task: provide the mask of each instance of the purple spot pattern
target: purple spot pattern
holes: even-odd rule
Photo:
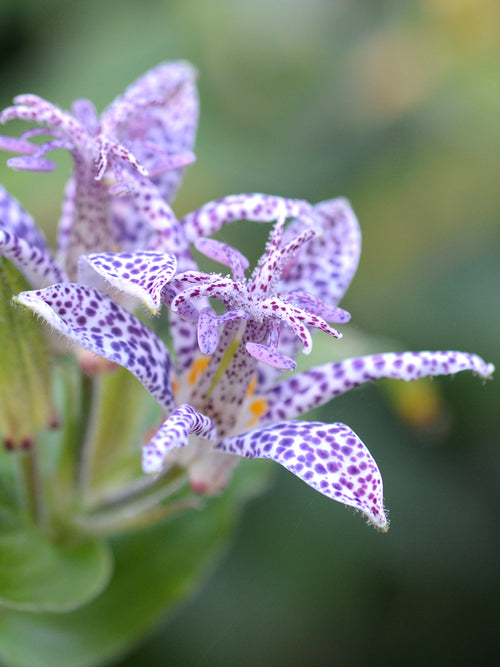
[[[326,403],[333,398],[357,386],[375,379],[390,378],[410,381],[429,376],[454,374],[466,370],[471,370],[483,378],[487,378],[494,372],[494,365],[485,363],[480,357],[468,353],[452,351],[425,351],[417,352],[385,353],[350,359],[339,362],[322,365],[288,379],[270,389],[266,394],[268,410],[261,419],[261,423],[269,423],[277,420],[293,418]]]
[[[157,336],[136,318],[106,295],[92,288],[78,284],[63,283],[40,290],[21,293],[16,297],[16,301],[29,308],[42,317],[55,329],[92,352],[126,368],[133,373],[164,409],[169,412],[174,409],[175,403],[172,392],[172,383],[173,365],[169,352]]]
[[[288,199],[259,193],[233,195],[207,203],[199,209],[185,216],[181,221],[188,241],[193,243],[198,237],[212,235],[225,225],[236,220],[250,220],[258,222],[271,222],[278,219],[293,217],[306,217],[311,215],[312,207],[309,203],[301,200]]]
[[[286,422],[281,422],[234,437],[227,438],[217,444],[217,448],[224,452],[234,454],[248,458],[269,458],[279,463],[312,487],[329,498],[358,509],[367,516],[374,525],[385,531],[388,527],[383,505],[383,488],[381,475],[375,462],[368,450],[356,434],[347,426],[341,423],[325,424],[318,422]]]
[[[289,270],[284,272],[282,286],[288,290],[297,290],[304,291],[317,297],[331,306],[338,304],[350,283],[358,265],[361,248],[361,233],[357,219],[346,199],[339,198],[319,203],[313,207],[314,225],[321,230],[321,234],[317,235],[299,255],[295,264],[289,266]],[[285,238],[296,234],[303,229],[303,221],[293,221],[286,231]]]
[[[75,279],[78,257],[87,252],[137,248],[158,249],[150,246],[151,220],[159,217],[157,211],[145,216],[156,198],[156,208],[165,211],[165,200],[170,200],[178,187],[186,165],[194,160],[191,150],[195,138],[198,116],[198,100],[195,82],[197,72],[186,62],[173,62],[160,65],[139,79],[98,118],[92,104],[86,100],[77,100],[73,106],[73,115],[35,95],[21,95],[15,98],[15,104],[1,112],[0,122],[16,119],[34,122],[47,129],[33,128],[24,133],[19,140],[0,140],[0,144],[9,149],[20,149],[25,155],[8,161],[11,167],[18,169],[46,170],[55,166],[42,156],[57,147],[69,150],[74,158],[74,174],[66,190],[59,232],[65,270],[71,279]],[[29,139],[38,134],[51,135],[52,139],[41,145],[30,144]],[[151,188],[146,192],[144,177],[149,176]],[[134,194],[121,200],[112,194]],[[116,184],[109,189],[109,180]]]
[[[16,199],[0,184],[0,229],[10,233],[14,236],[24,240],[29,246],[36,247],[40,250],[48,254],[48,247],[45,239],[42,233],[36,226],[32,217],[24,210]]]
[[[199,413],[190,405],[181,405],[170,415],[149,443],[144,446],[142,454],[142,467],[145,473],[157,473],[162,470],[166,456],[174,449],[188,445],[190,434],[197,435],[215,442],[217,438],[215,425],[211,419]]]
[[[114,288],[139,299],[155,314],[159,312],[163,299],[163,289],[175,274],[177,263],[175,256],[149,251],[138,251],[134,252],[90,254],[81,257],[79,263],[79,281],[92,286],[92,273],[94,272]],[[94,287],[100,287],[97,283]]]

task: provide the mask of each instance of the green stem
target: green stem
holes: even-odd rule
[[[29,451],[19,453],[19,458],[24,490],[24,498],[27,511],[30,518],[39,525],[45,522],[46,518],[46,513],[43,500],[42,487],[42,483],[37,453],[37,449],[34,444]]]
[[[81,390],[81,402],[79,430],[77,480],[79,491],[84,495],[89,483],[90,467],[93,446],[92,429],[93,416],[96,409],[97,381],[82,373]]]

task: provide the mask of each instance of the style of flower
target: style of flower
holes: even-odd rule
[[[485,379],[495,370],[476,355],[453,351],[385,353],[330,363],[279,380],[281,370],[294,371],[294,359],[301,346],[306,354],[312,349],[311,329],[321,329],[336,339],[341,334],[328,323],[345,323],[350,317],[338,305],[357,268],[361,244],[359,225],[347,201],[338,198],[312,206],[302,201],[253,194],[233,196],[210,203],[185,217],[180,224],[185,238],[205,254],[231,268],[232,277],[180,268],[175,254],[154,250],[119,253],[93,253],[79,259],[80,284],[60,283],[44,289],[21,293],[17,299],[70,339],[132,372],[165,410],[166,420],[143,449],[143,471],[153,475],[179,464],[187,468],[192,488],[199,493],[215,493],[225,486],[237,457],[273,459],[324,495],[361,511],[378,529],[387,530],[388,524],[384,510],[382,479],[374,459],[359,437],[347,425],[304,421],[293,419],[358,385],[379,378],[413,379],[471,369]],[[264,254],[250,278],[245,277],[249,262],[238,250],[208,237],[233,220],[276,222]],[[155,313],[166,302],[177,324],[171,331],[174,356],[146,325],[96,286],[106,285],[140,299]],[[208,297],[220,301],[225,310],[218,315],[208,304]]]
[[[22,154],[8,160],[9,166],[16,170],[51,171],[57,166],[45,156],[50,150],[63,148],[70,152],[73,159],[73,172],[67,185],[58,232],[58,257],[55,261],[41,233],[37,231],[32,219],[6,191],[0,188],[0,253],[13,261],[35,287],[77,278],[78,257],[88,252],[139,249],[159,249],[188,255],[184,239],[176,229],[177,221],[168,204],[175,194],[186,166],[194,160],[192,151],[198,119],[198,100],[195,82],[196,74],[192,66],[184,62],[163,63],[142,76],[109,106],[99,118],[91,102],[83,99],[74,102],[71,114],[35,95],[21,95],[15,98],[15,105],[0,113],[0,122],[19,119],[37,123],[18,138],[0,136],[0,148]],[[37,145],[30,139],[49,135],[49,140]]]

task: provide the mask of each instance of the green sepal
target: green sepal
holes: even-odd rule
[[[262,491],[267,484],[272,467],[263,461],[253,461],[240,464],[229,488],[218,497],[207,499],[204,509],[189,511],[163,524],[152,527],[135,534],[129,534],[111,539],[115,565],[113,578],[106,590],[89,604],[66,614],[33,614],[12,610],[0,610],[0,658],[5,665],[15,667],[50,667],[61,662],[63,655],[65,667],[93,667],[114,660],[151,631],[160,620],[193,593],[221,556],[231,537],[243,502]]]
[[[5,510],[0,510],[0,605],[13,609],[35,612],[60,612],[73,610],[90,601],[106,587],[112,574],[112,554],[107,544],[102,540],[65,534],[57,537],[48,536],[39,528],[30,523],[20,520],[13,514]]]
[[[0,362],[0,433],[12,447],[18,446],[24,443],[29,443],[40,429],[47,427],[53,415],[50,387],[50,357],[46,341],[40,324],[33,314],[12,303],[12,296],[30,287],[20,272],[6,258],[0,258],[0,339],[1,343]]]

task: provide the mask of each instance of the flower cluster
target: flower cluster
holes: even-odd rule
[[[60,333],[92,352],[131,371],[164,409],[164,422],[143,448],[143,472],[156,476],[177,465],[187,470],[192,490],[204,495],[224,489],[237,458],[272,458],[325,496],[360,510],[378,529],[387,530],[381,475],[373,457],[358,436],[346,424],[303,421],[295,418],[356,386],[380,378],[414,379],[470,369],[486,379],[494,368],[475,355],[454,351],[380,354],[330,363],[282,378],[283,371],[294,372],[298,352],[310,353],[316,328],[338,339],[342,334],[331,324],[342,325],[351,316],[338,306],[357,268],[362,241],[358,223],[349,203],[339,198],[317,204],[260,194],[235,195],[214,201],[178,220],[168,205],[184,168],[191,160],[198,111],[193,69],[184,63],[163,64],[137,81],[106,110],[99,121],[90,102],[78,100],[71,115],[34,96],[22,95],[0,117],[2,121],[19,118],[39,124],[18,139],[2,138],[2,147],[24,154],[8,162],[15,169],[45,170],[54,167],[44,155],[53,148],[67,148],[74,157],[74,171],[67,188],[60,226],[58,261],[54,260],[34,222],[6,192],[1,193],[0,251],[23,272],[35,289],[18,294],[16,301],[31,309]],[[237,249],[210,237],[235,219],[273,224],[263,256],[251,273],[247,258]],[[154,314],[168,307],[171,350],[135,313],[140,301]],[[189,245],[231,270],[229,274],[203,272],[196,266]],[[36,147],[28,139],[43,132],[54,139]]]

